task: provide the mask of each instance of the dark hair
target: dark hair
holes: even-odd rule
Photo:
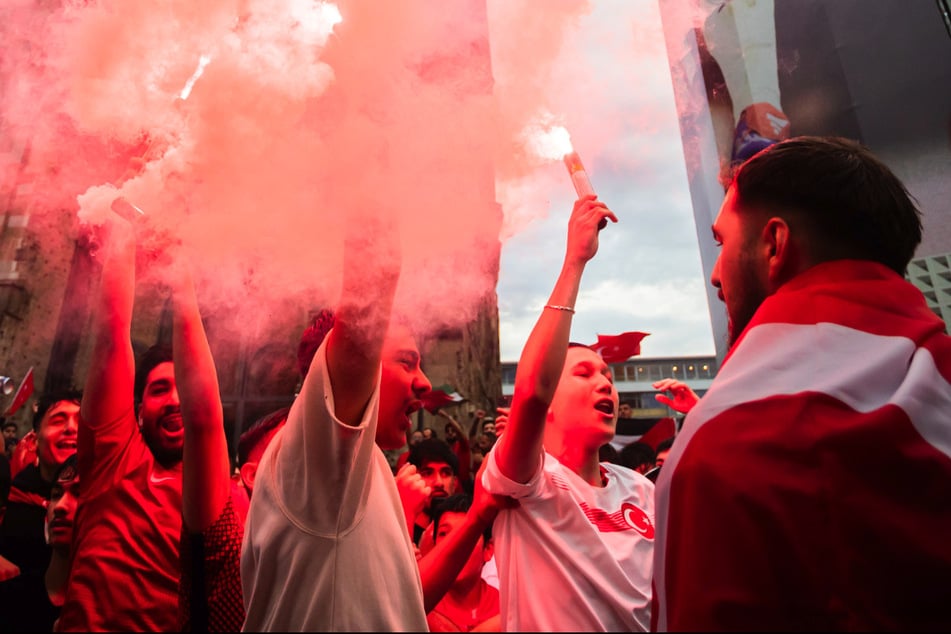
[[[436,542],[440,520],[442,515],[447,512],[467,513],[473,502],[473,497],[468,493],[457,493],[446,497],[434,500],[431,511],[432,516],[433,536],[433,542]],[[487,542],[492,538],[492,522],[490,522],[483,533],[484,541]]]
[[[297,352],[298,367],[301,377],[306,377],[314,357],[325,337],[333,327],[335,322],[334,313],[328,309],[323,309],[313,318],[310,324],[302,333]]]
[[[256,421],[246,430],[240,435],[238,443],[238,466],[243,465],[248,459],[250,454],[259,444],[266,437],[268,433],[279,425],[286,421],[290,408],[289,406],[266,415],[260,418]]]
[[[140,358],[136,366],[134,385],[134,399],[136,404],[141,402],[149,375],[154,368],[163,363],[173,361],[173,356],[171,347],[164,344],[156,344],[147,349]]]
[[[652,465],[656,460],[656,453],[647,443],[639,441],[634,441],[624,446],[619,453],[619,464],[628,468],[634,470],[643,465],[648,464]]]
[[[671,437],[660,441],[657,445],[655,454],[659,454],[661,451],[670,450],[674,441],[675,437]]]
[[[856,142],[844,138],[803,136],[781,142],[760,152],[739,167],[733,179],[738,208],[745,212],[780,216],[806,233],[809,239],[808,247],[815,262],[846,258],[868,260],[880,263],[903,275],[922,237],[921,215],[915,200],[895,174],[867,148]]]
[[[452,469],[454,475],[458,476],[458,458],[447,443],[441,439],[435,438],[425,439],[410,447],[409,453],[407,461],[417,467],[417,469],[421,468],[425,462],[443,462],[449,465]]]
[[[0,425],[0,429],[4,430],[10,427],[12,427],[16,429],[18,429],[18,425],[15,421],[11,420],[7,421],[5,421],[1,424]]]
[[[483,437],[487,438],[489,441],[489,450],[491,450],[495,445],[498,439],[497,433],[491,432],[483,432],[476,437],[476,448],[478,448],[478,440]]]
[[[38,400],[37,409],[33,417],[32,425],[34,431],[38,432],[42,421],[48,410],[58,403],[66,401],[80,405],[82,398],[82,392],[73,388],[67,388],[61,390],[55,391],[45,394]]]
[[[605,443],[599,448],[598,457],[599,462],[607,462],[617,464],[621,464],[619,460],[619,453],[613,445],[609,443]]]

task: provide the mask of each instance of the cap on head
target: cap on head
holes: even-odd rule
[[[426,463],[431,462],[442,462],[448,464],[451,468],[454,475],[458,476],[458,458],[446,442],[436,438],[425,439],[411,446],[407,461],[415,466],[419,469]]]
[[[73,453],[58,467],[54,475],[53,482],[72,482],[78,475],[77,465],[78,455],[79,454]]]

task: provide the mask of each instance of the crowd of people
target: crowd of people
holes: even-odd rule
[[[637,443],[609,452],[622,408],[609,365],[592,348],[570,342],[572,320],[586,265],[598,253],[601,222],[619,220],[595,195],[579,198],[570,215],[563,266],[522,352],[510,407],[476,411],[464,425],[443,408],[444,430],[411,428],[431,385],[413,332],[392,308],[401,270],[398,232],[383,231],[373,257],[345,258],[339,303],[307,327],[297,352],[303,384],[292,405],[263,417],[241,435],[236,469],[229,455],[215,368],[185,256],[175,264],[172,347],[156,346],[136,359],[130,342],[135,286],[136,226],[125,218],[111,218],[103,232],[104,257],[91,361],[82,392],[41,395],[30,432],[5,463],[12,479],[0,527],[0,629],[7,631],[416,631],[943,630],[951,624],[951,337],[903,273],[921,238],[920,214],[902,182],[862,145],[838,138],[798,137],[769,146],[740,165],[712,230],[721,250],[711,281],[728,310],[731,348],[714,382],[702,397],[674,379],[657,382],[658,401],[687,415],[675,436],[654,444]],[[345,249],[361,239],[362,222],[352,222]],[[393,465],[383,452],[403,450]],[[363,286],[371,270],[374,293]]]

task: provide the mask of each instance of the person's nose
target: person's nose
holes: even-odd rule
[[[62,497],[59,501],[57,501],[53,508],[53,517],[65,517],[68,511],[67,506],[63,501]]]
[[[420,368],[416,373],[413,384],[413,390],[418,398],[432,389],[432,385],[428,378]]]
[[[168,405],[172,406],[177,408],[180,407],[180,397],[178,392],[177,387],[173,387],[169,393]]]
[[[711,274],[711,284],[717,289],[722,291],[721,283],[720,270],[720,258],[718,257],[714,265],[713,270]]]

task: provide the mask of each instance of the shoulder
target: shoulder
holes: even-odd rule
[[[610,482],[615,483],[626,496],[631,496],[642,502],[652,505],[654,493],[655,484],[641,473],[625,467],[611,463],[600,463]]]

